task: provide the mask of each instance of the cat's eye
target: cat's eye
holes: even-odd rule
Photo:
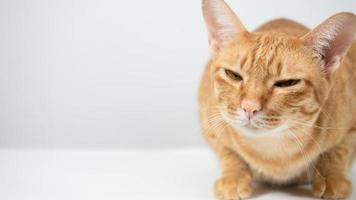
[[[231,70],[225,69],[225,72],[227,76],[231,79],[235,81],[242,81],[243,79],[241,75],[236,72],[235,72]]]
[[[301,80],[299,79],[290,79],[288,80],[282,80],[278,81],[273,85],[276,87],[290,87],[298,84]]]

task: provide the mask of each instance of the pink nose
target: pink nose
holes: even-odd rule
[[[241,105],[241,107],[243,110],[246,116],[249,120],[253,117],[261,110],[261,106],[258,102],[254,101],[243,101]]]
[[[259,110],[249,110],[243,109],[245,113],[245,115],[246,115],[248,119],[250,119],[259,112],[257,111]]]

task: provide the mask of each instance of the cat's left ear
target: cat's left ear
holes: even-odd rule
[[[349,13],[339,13],[329,18],[309,33],[302,37],[302,39],[306,46],[312,49],[314,56],[322,62],[325,71],[329,74],[335,71],[339,67],[341,63],[343,58],[352,44],[355,39],[356,31],[356,15]]]

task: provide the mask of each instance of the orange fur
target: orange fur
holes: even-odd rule
[[[274,20],[263,25],[254,32],[248,32],[223,0],[203,0],[204,16],[209,30],[212,56],[204,72],[199,90],[199,111],[203,134],[207,141],[217,154],[221,162],[222,176],[215,184],[215,194],[222,199],[237,199],[249,197],[252,193],[252,179],[275,184],[284,184],[302,182],[312,182],[314,196],[328,198],[344,198],[350,195],[352,186],[347,177],[347,170],[355,152],[356,132],[356,64],[356,45],[353,41],[355,36],[356,23],[356,16],[349,13],[342,13],[334,16],[312,31],[293,21],[282,19]],[[245,108],[259,110],[255,122],[247,128],[236,120],[242,115]],[[280,88],[275,86],[276,82],[289,79],[301,79],[299,83],[290,87]],[[225,73],[227,69],[242,75],[243,81],[233,80]]]

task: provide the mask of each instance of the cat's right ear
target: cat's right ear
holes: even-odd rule
[[[203,4],[202,6],[204,18],[209,32],[209,43],[213,54],[217,53],[224,45],[233,39],[239,36],[242,33],[247,31],[238,18],[227,4],[222,0],[203,0]]]

